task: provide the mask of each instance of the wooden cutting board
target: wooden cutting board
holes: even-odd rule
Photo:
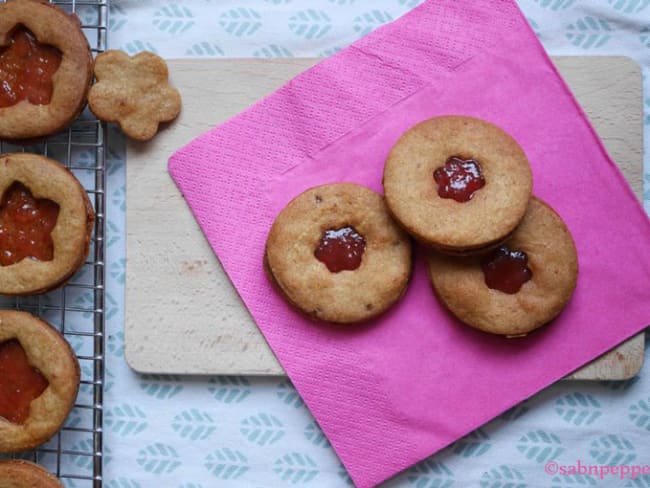
[[[313,59],[248,60],[181,60],[169,62],[172,83],[181,91],[184,105],[181,116],[152,141],[145,144],[129,143],[127,150],[127,265],[125,343],[126,359],[132,368],[143,373],[280,375],[285,374],[225,274],[167,171],[167,161],[172,153],[205,131],[241,111],[318,61]],[[632,60],[620,57],[563,57],[554,60],[638,196],[642,194],[642,86],[640,69]],[[642,366],[645,336],[640,334],[569,377],[583,379],[621,379],[633,376]]]

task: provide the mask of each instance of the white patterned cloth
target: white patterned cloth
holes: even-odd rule
[[[125,258],[125,233],[124,140],[114,131],[109,138],[108,237],[107,351],[105,409],[105,486],[111,488],[145,488],[157,486],[169,488],[252,487],[342,487],[352,485],[332,449],[290,383],[281,378],[261,379],[238,377],[187,378],[163,376],[142,377],[132,372],[124,362],[123,345]],[[603,487],[650,487],[650,471],[635,478],[596,474],[547,474],[550,460],[566,467],[581,465],[624,465],[632,467],[650,465],[650,375],[646,366],[636,378],[622,382],[563,382],[550,387],[388,483],[386,487],[480,487],[501,488],[594,486]],[[133,53],[147,48],[165,57],[309,57],[329,55],[421,3],[417,0],[170,0],[113,0],[110,10],[109,46]],[[550,54],[619,54],[634,58],[643,65],[646,95],[650,86],[650,0],[519,0],[519,5]],[[646,153],[644,204],[650,209],[650,163]],[[650,98],[645,95],[645,134],[650,136]]]

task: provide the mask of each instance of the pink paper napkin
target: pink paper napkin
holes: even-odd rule
[[[168,167],[219,259],[282,364],[359,488],[373,486],[428,456],[646,327],[650,321],[650,227],[646,216],[512,0],[432,0],[307,71],[247,111],[203,135],[173,155]],[[534,192],[552,205],[562,216],[573,233],[579,253],[580,275],[577,290],[565,313],[550,325],[524,339],[507,340],[477,332],[456,322],[441,308],[430,289],[420,251],[408,293],[387,315],[364,326],[343,328],[314,323],[293,312],[273,290],[263,273],[262,261],[266,235],[275,216],[288,201],[307,188],[328,182],[353,181],[381,191],[382,166],[389,150],[402,132],[421,120],[443,114],[465,114],[489,120],[511,133],[525,149],[534,170]]]

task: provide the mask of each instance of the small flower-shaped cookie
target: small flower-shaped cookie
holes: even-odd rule
[[[142,52],[132,57],[121,51],[109,50],[97,56],[95,63],[95,76],[97,81],[91,88],[88,99],[90,109],[97,118],[109,122],[117,122],[124,133],[130,138],[141,141],[149,140],[157,133],[159,123],[173,120],[180,113],[181,101],[179,92],[168,83],[168,69],[163,59],[150,52]]]

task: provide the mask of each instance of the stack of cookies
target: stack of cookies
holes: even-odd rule
[[[294,199],[281,213],[271,228],[265,252],[265,268],[274,285],[293,306],[312,317],[332,322],[349,323],[365,320],[385,311],[405,292],[412,265],[412,254],[409,235],[427,248],[429,276],[437,296],[449,311],[466,324],[484,331],[510,337],[522,336],[548,322],[561,312],[575,289],[577,278],[577,254],[573,240],[565,224],[555,211],[532,193],[532,173],[526,155],[514,139],[498,127],[478,119],[461,116],[445,116],[424,121],[403,134],[388,156],[383,174],[384,198],[368,189],[349,183],[327,185],[311,189]]]
[[[447,116],[427,120],[410,129],[397,142],[386,161],[383,184],[388,208],[399,224],[430,250],[428,260],[429,275],[436,294],[449,311],[466,324],[484,331],[507,336],[522,336],[550,321],[561,312],[575,289],[578,269],[577,253],[572,237],[563,221],[551,207],[532,194],[532,174],[526,155],[514,139],[501,129],[485,121],[461,116]]]

